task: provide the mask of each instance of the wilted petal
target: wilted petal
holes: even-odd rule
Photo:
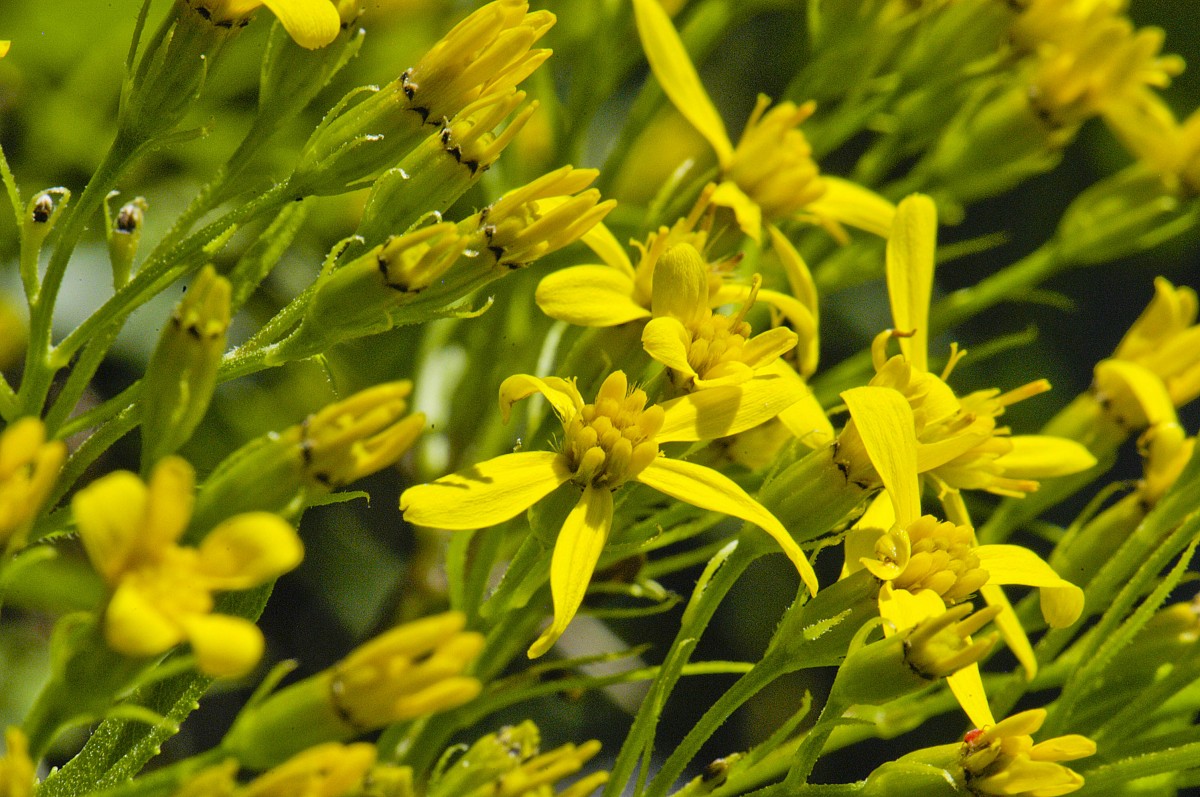
[[[818,587],[816,576],[802,550],[778,520],[736,484],[717,471],[692,463],[664,458],[660,458],[649,465],[637,476],[637,480],[669,496],[698,507],[736,517],[757,525],[772,536],[792,561],[810,592],[815,595]]]
[[[529,658],[537,658],[549,650],[566,629],[581,604],[610,531],[613,517],[612,492],[606,488],[596,488],[589,485],[566,519],[555,544],[551,565],[551,590],[554,607],[554,615],[552,623],[533,644],[528,651]]]
[[[415,525],[451,530],[468,530],[488,527],[512,518],[532,505],[571,478],[563,457],[555,452],[516,452],[497,457],[431,483],[410,488],[401,495],[400,506],[406,521]]]
[[[650,311],[633,300],[635,288],[632,278],[609,266],[585,265],[566,268],[548,275],[540,281],[534,299],[545,314],[553,318],[580,326],[593,327],[609,327],[650,316]]]

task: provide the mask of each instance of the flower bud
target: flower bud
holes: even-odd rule
[[[989,652],[999,637],[993,633],[983,639],[971,641],[970,636],[999,614],[999,607],[989,607],[969,617],[972,607],[968,604],[960,604],[935,617],[921,621],[911,628],[853,650],[839,669],[830,698],[846,705],[861,704],[878,705],[917,690],[979,661]]]
[[[164,328],[158,344],[149,362],[142,384],[140,403],[142,414],[142,466],[147,472],[159,459],[174,452],[188,440],[206,412],[216,385],[217,370],[225,349],[226,334],[230,321],[230,283],[208,265],[200,273]]]
[[[233,514],[257,510],[275,512],[291,518],[304,509],[308,500],[394,464],[414,442],[426,423],[422,413],[406,415],[412,386],[407,380],[376,385],[325,407],[297,426],[253,440],[228,457],[205,482],[197,497],[195,512],[188,533],[189,537],[204,531]]]
[[[139,247],[147,204],[144,198],[137,197],[131,201],[122,205],[114,218],[109,218],[109,209],[107,201],[104,206],[107,225],[106,230],[107,244],[112,268],[114,289],[118,290],[128,282],[132,269],[132,265]]]
[[[484,641],[481,634],[463,631],[465,616],[458,612],[451,612],[400,625],[357,648],[333,667],[283,689],[243,712],[222,745],[244,764],[256,768],[268,767],[307,747],[323,742],[345,740],[399,721],[423,717],[461,705],[477,696],[483,687],[477,679],[462,675],[482,649]]]

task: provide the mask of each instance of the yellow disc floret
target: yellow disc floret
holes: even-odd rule
[[[654,438],[663,423],[664,411],[657,404],[646,408],[647,394],[639,388],[629,389],[624,372],[614,372],[608,376],[600,388],[594,403],[583,405],[573,417],[563,422],[565,435],[562,452],[567,458],[576,484],[614,489],[634,478],[658,456],[658,445]]]

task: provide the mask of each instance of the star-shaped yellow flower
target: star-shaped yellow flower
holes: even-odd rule
[[[736,434],[768,420],[797,399],[780,380],[752,380],[744,385],[725,385],[689,394],[660,405],[648,405],[644,391],[630,388],[624,373],[617,370],[604,380],[593,403],[585,403],[573,380],[516,375],[505,380],[500,389],[500,405],[506,419],[514,402],[538,393],[545,397],[563,425],[563,440],[557,452],[525,451],[503,455],[427,484],[407,489],[399,501],[406,520],[413,524],[450,530],[469,530],[491,526],[513,518],[568,481],[583,491],[560,531],[551,560],[550,583],[554,606],[554,620],[528,651],[531,658],[545,654],[565,630],[578,609],[611,530],[614,510],[613,492],[632,480],[640,482],[676,499],[754,523],[771,535],[793,562],[811,593],[817,591],[817,580],[807,558],[779,521],[731,480],[710,468],[660,456],[659,444],[680,441],[695,441]]]
[[[190,641],[200,670],[212,676],[237,676],[256,665],[263,650],[262,634],[252,621],[213,613],[213,591],[244,590],[265,583],[294,568],[303,558],[302,546],[293,528],[276,515],[261,511],[233,516],[210,531],[197,549],[176,544],[188,525],[193,503],[193,469],[182,459],[171,456],[160,460],[146,485],[133,473],[118,470],[92,483],[73,497],[72,508],[81,539],[91,561],[113,591],[105,613],[105,638],[114,651],[143,658],[163,653],[180,642]]]
[[[1039,587],[1043,613],[1051,626],[1062,627],[1075,622],[1083,608],[1083,591],[1060,577],[1032,551],[1017,545],[975,545],[973,528],[921,514],[918,475],[918,447],[913,410],[901,394],[889,388],[866,386],[841,393],[867,452],[884,485],[894,510],[894,522],[879,504],[846,536],[846,572],[866,569],[882,581],[879,597],[880,615],[897,630],[913,627],[919,620],[940,615],[948,606],[966,599],[986,585],[1016,584]],[[993,724],[977,665],[967,666],[946,680],[975,725]]]
[[[650,67],[670,101],[714,149],[723,179],[714,193],[713,202],[732,209],[742,230],[755,241],[760,240],[762,224],[795,217],[825,226],[836,238],[845,239],[844,223],[885,237],[895,210],[889,201],[851,182],[821,174],[811,155],[811,147],[796,126],[811,115],[816,105],[783,102],[768,110],[770,99],[761,96],[736,147],[731,142],[722,119],[707,94],[670,19],[658,0],[633,0],[637,26]]]

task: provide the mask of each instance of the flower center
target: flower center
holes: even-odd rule
[[[662,424],[664,413],[661,407],[654,405],[646,407],[647,395],[640,389],[629,390],[625,375],[616,371],[608,377],[600,388],[595,403],[584,405],[566,425],[563,451],[574,473],[573,481],[582,486],[605,487],[611,490],[634,478],[658,456],[658,445],[654,438]]]
[[[973,535],[970,528],[938,520],[931,516],[923,516],[909,525],[907,530],[911,540],[911,557],[903,572],[893,580],[893,587],[913,593],[923,589],[934,590],[948,605],[960,601],[975,593],[988,579],[988,573],[979,566],[979,560],[973,551]]]
[[[704,378],[719,365],[726,362],[742,362],[745,343],[752,333],[751,326],[739,317],[733,318],[719,314],[714,315],[696,325],[692,332],[692,340],[688,348],[688,362],[700,377]]]

